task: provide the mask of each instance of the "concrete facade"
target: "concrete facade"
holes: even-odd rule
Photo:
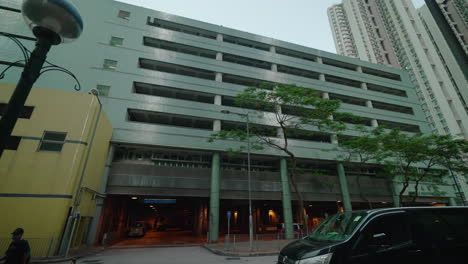
[[[101,183],[107,151],[112,133],[112,128],[95,95],[34,87],[29,95],[26,105],[30,111],[27,116],[23,111],[11,135],[19,140],[7,148],[0,159],[0,176],[2,183],[0,187],[0,211],[5,212],[0,220],[0,251],[5,251],[10,241],[7,235],[19,226],[25,229],[25,237],[31,245],[33,258],[54,255],[59,248],[65,225],[74,226],[71,247],[79,247],[86,236],[95,211],[97,189]],[[3,109],[14,89],[14,85],[0,82],[0,104]],[[75,213],[73,218],[67,219],[72,207]],[[64,136],[63,140],[57,139],[57,134]],[[54,137],[46,136],[54,132]]]
[[[227,141],[206,142],[213,132],[234,127],[242,127],[245,121],[241,117],[220,113],[225,109],[235,112],[252,113],[251,122],[256,125],[272,126],[273,115],[267,112],[244,109],[235,106],[231,100],[248,86],[255,86],[264,81],[301,85],[319,91],[323,97],[342,100],[342,110],[363,117],[368,126],[384,125],[398,127],[407,132],[431,133],[409,77],[405,71],[228,28],[109,0],[79,0],[73,1],[80,10],[85,22],[85,31],[79,40],[73,43],[54,47],[50,53],[49,60],[72,71],[82,83],[84,93],[98,88],[103,106],[113,126],[112,146],[114,158],[108,161],[103,189],[110,196],[127,198],[121,204],[127,204],[131,196],[184,197],[191,200],[210,201],[209,224],[200,223],[200,233],[210,232],[210,241],[217,241],[220,227],[220,219],[228,209],[225,201],[240,202],[248,199],[245,154],[237,159],[230,158],[225,152],[227,148],[241,146],[242,142]],[[370,201],[381,205],[394,202],[392,190],[400,185],[377,177],[375,169],[369,168],[364,171],[354,171],[336,160],[337,152],[331,151],[334,147],[331,135],[322,135],[312,128],[319,136],[309,139],[290,139],[291,149],[300,160],[300,165],[308,172],[296,179],[305,201],[311,202],[328,202],[337,207],[344,207],[348,210],[363,202],[356,179],[361,178],[361,185]],[[265,212],[270,219],[277,219],[275,212],[260,211],[265,201],[281,205],[281,221],[292,222],[291,203],[296,200],[294,193],[290,194],[286,164],[283,154],[272,148],[252,151],[252,198],[256,204],[254,221],[259,222]],[[117,206],[104,211],[100,225],[97,216],[92,228],[100,234],[97,238],[87,239],[91,243],[102,240],[102,233],[123,231],[124,209]],[[27,46],[32,48],[31,34],[22,23],[21,13],[0,8],[0,31],[18,35]],[[425,203],[434,201],[446,203],[454,194],[451,184],[441,184],[442,194],[432,192],[431,183],[425,183],[420,201]],[[62,90],[73,90],[73,83],[59,72],[41,76],[36,85]],[[10,62],[18,60],[19,54],[14,45],[1,37],[0,61]],[[21,69],[13,68],[5,77],[6,82],[15,83]],[[349,136],[358,136],[359,132],[351,128],[344,133]],[[17,9],[20,1],[10,1],[6,4]],[[240,205],[239,214],[246,216],[245,205]],[[199,216],[205,215],[206,208],[201,204]],[[114,215],[121,220],[107,221]],[[321,176],[313,176],[315,171],[320,171]]]
[[[337,4],[330,7],[327,11],[328,15],[330,24],[334,33],[333,35],[337,51],[338,54],[350,57],[358,58],[358,53],[355,46],[353,37],[343,5],[344,4]]]
[[[356,0],[358,1],[344,0],[342,4],[334,5],[328,9],[328,13],[338,54],[351,57],[356,57],[362,60],[393,67],[400,68],[397,56],[392,48],[392,44],[390,38],[385,29],[382,19],[378,14],[378,9],[374,1]],[[342,45],[353,48],[343,49]]]
[[[416,89],[424,112],[433,133],[451,135],[456,138],[468,138],[468,115],[466,110],[465,89],[459,87],[468,87],[467,79],[458,73],[464,68],[452,69],[444,66],[449,64],[442,61],[438,54],[446,52],[433,42],[411,1],[403,0],[382,1],[378,0],[363,0],[353,1],[343,0],[343,6],[348,20],[346,26],[350,28],[359,58],[371,62],[403,68],[408,71],[412,82]],[[354,54],[341,54],[354,57]],[[337,26],[331,24],[332,30]],[[340,33],[335,30],[333,34]]]
[[[452,82],[456,89],[457,94],[465,110],[468,111],[468,89],[466,89],[468,76],[468,46],[467,42],[468,36],[468,20],[467,16],[468,4],[466,1],[455,1],[449,0],[447,1],[428,1],[427,4],[420,8],[418,12],[431,39],[438,52],[438,54],[447,71]]]

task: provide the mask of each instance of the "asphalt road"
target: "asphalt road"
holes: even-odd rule
[[[219,256],[212,253],[201,247],[195,246],[197,247],[183,247],[151,248],[117,249],[110,249],[96,255],[77,260],[79,264],[151,264],[196,264],[200,263],[209,264],[274,264],[276,263],[277,256],[245,257],[233,257]]]

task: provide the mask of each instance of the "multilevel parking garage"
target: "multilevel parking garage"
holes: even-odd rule
[[[116,149],[107,189],[108,197],[105,202],[99,235],[100,241],[107,240],[120,245],[145,244],[189,244],[206,242],[210,215],[209,207],[211,179],[214,164],[212,154],[205,151],[153,147],[121,146]],[[268,234],[272,239],[282,231],[277,229],[284,221],[279,158],[251,155],[251,191],[253,220],[256,234]],[[304,210],[308,217],[305,229],[312,230],[327,216],[343,210],[336,163],[332,161],[299,159],[298,165],[302,173],[296,179],[304,200]],[[227,231],[227,213],[231,212],[231,232],[235,234],[248,234],[248,196],[247,157],[243,155],[236,157],[222,155],[220,160],[219,223],[219,235],[221,239]],[[376,167],[367,167],[358,169],[345,167],[354,210],[392,206],[392,202],[390,186],[386,180],[376,177],[380,169]],[[313,140],[328,143],[329,135],[303,135],[299,132],[293,137],[297,140]],[[297,196],[291,186],[292,191],[293,222],[300,222]],[[141,236],[129,237],[129,232],[136,224],[144,227],[145,233]],[[241,124],[225,124],[234,127]]]

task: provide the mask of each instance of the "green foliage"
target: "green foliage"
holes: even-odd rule
[[[401,181],[403,185],[400,195],[400,201],[402,201],[403,195],[411,183],[414,184],[414,190],[411,194],[412,202],[416,201],[421,182],[443,182],[449,171],[456,172],[466,173],[468,169],[465,163],[464,158],[468,150],[468,143],[463,140],[455,140],[448,136],[415,134],[403,133],[397,129],[389,130],[382,128],[377,128],[365,133],[360,137],[344,140],[339,142],[339,148],[343,153],[347,153],[347,156],[342,154],[341,158],[350,161],[357,161],[368,163],[375,163],[383,165],[385,169],[383,174],[392,179],[397,179]],[[437,187],[433,187],[435,192],[439,192]]]
[[[309,130],[311,126],[316,127],[321,131],[325,131],[329,133],[338,133],[346,128],[342,119],[347,118],[352,118],[351,114],[338,112],[340,105],[340,100],[334,100],[322,99],[318,93],[311,89],[293,85],[266,83],[262,83],[259,88],[253,87],[247,88],[241,93],[236,96],[235,103],[239,106],[244,108],[269,109],[272,113],[262,114],[262,118],[268,120],[273,127],[269,129],[268,128],[251,125],[250,135],[251,139],[252,149],[263,149],[266,145],[282,151],[290,157],[295,155],[288,150],[288,140],[290,135],[311,135],[314,133]],[[211,135],[209,142],[216,140],[227,140],[246,141],[247,134],[245,129],[237,129],[235,130],[223,130]],[[275,137],[277,131],[269,131],[275,127],[279,127],[282,132],[282,138]],[[237,151],[243,152],[246,147],[240,147]],[[250,116],[255,117],[259,112],[255,112]],[[280,111],[281,107],[291,111]],[[329,118],[333,115],[334,119]],[[269,120],[266,116],[270,116]]]

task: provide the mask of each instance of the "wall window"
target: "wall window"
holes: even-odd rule
[[[114,60],[105,59],[103,64],[103,68],[106,69],[111,70],[115,70],[117,66],[118,62]]]
[[[112,36],[110,41],[110,45],[115,46],[123,46],[123,43],[124,39],[122,38]]]
[[[123,19],[127,19],[128,20],[130,16],[130,12],[126,11],[120,10],[118,14],[118,17]]]
[[[97,90],[98,90],[100,96],[108,96],[111,86],[106,85],[102,85],[98,84],[97,86]]]
[[[63,146],[65,142],[66,134],[67,133],[59,132],[53,132],[45,131],[40,143],[38,151],[46,151],[57,152],[61,152]]]

